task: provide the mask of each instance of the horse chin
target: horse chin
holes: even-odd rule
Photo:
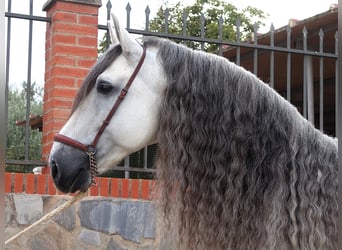
[[[116,166],[116,164],[112,164],[107,162],[107,163],[98,164],[97,173],[100,175],[105,173],[106,172],[111,170],[112,166]]]
[[[105,160],[100,160],[97,165],[97,170],[98,174],[102,174],[106,172],[111,170],[114,167],[112,166],[116,166],[125,158],[123,157],[118,160],[111,160],[111,159],[104,161]]]
[[[86,170],[83,169],[75,178],[71,183],[71,185],[64,185],[63,183],[59,182],[55,182],[57,189],[64,193],[73,193],[77,191],[81,191],[84,192],[88,189],[91,184],[91,179],[90,172]]]
[[[77,191],[81,191],[84,192],[88,189],[91,184],[91,177],[89,172],[88,171],[84,171],[78,175],[70,187],[69,192],[72,193]]]

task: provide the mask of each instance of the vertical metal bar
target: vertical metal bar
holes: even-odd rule
[[[31,81],[32,51],[32,39],[33,19],[29,20],[29,34],[28,55],[28,63],[27,76],[26,97],[26,112],[25,135],[25,160],[29,160],[29,147],[30,139],[29,141],[30,133],[30,127],[29,123],[30,115],[30,110],[31,90]],[[32,17],[33,14],[33,0],[30,0],[30,12],[29,12]]]
[[[201,19],[200,17],[201,25],[201,38],[205,38],[205,18],[203,13],[201,13]],[[201,42],[201,50],[203,51],[205,50],[204,43],[205,42]]]
[[[253,65],[253,72],[257,77],[258,71],[258,49],[256,48],[254,48]],[[254,38],[254,45],[258,46],[257,45],[257,38],[258,40],[257,34],[258,26],[257,28],[257,23],[254,23],[253,29],[254,31],[253,36],[254,34],[253,40]]]
[[[287,55],[287,99],[290,103],[291,101],[291,53],[288,52]],[[291,47],[291,28],[289,24],[287,27],[287,49],[290,49]]]
[[[340,59],[336,59],[335,70],[335,135],[337,135],[337,134],[341,128],[339,127],[338,126],[338,120],[341,120],[338,116],[339,109],[337,108],[342,108],[342,107],[338,107],[339,99],[338,101],[339,95],[339,76],[340,78],[339,69],[339,60],[341,60],[341,57]],[[339,58],[339,54],[338,53],[339,50],[338,46],[339,42],[338,35],[338,31],[336,31],[335,36],[335,53],[337,56],[337,58]],[[341,95],[340,98],[342,98]],[[341,134],[340,132],[339,134]],[[341,139],[340,137],[339,139]],[[340,10],[340,7],[339,8]]]
[[[147,159],[148,155],[148,147],[145,147],[144,150],[144,163],[143,167],[146,171],[147,169],[148,157]]]
[[[305,26],[304,27],[302,32],[303,34],[303,50],[306,51],[307,51],[307,36],[308,32]]]
[[[239,16],[236,21],[236,37],[237,43],[240,43],[240,34],[241,36],[240,32],[241,20]],[[237,46],[236,59],[236,64],[239,65],[240,65],[241,61],[241,57],[240,59],[241,54],[240,50],[240,46]]]
[[[307,117],[307,57],[308,56],[304,55],[303,66],[303,114],[302,114],[306,119]]]
[[[187,14],[186,10],[184,10],[182,16],[182,35],[185,36],[187,35],[187,20],[188,12]],[[185,40],[183,43],[186,44]]]
[[[149,19],[150,13],[150,9],[148,5],[147,6],[145,10],[145,31],[149,31],[149,21],[150,23]]]
[[[0,119],[0,131],[2,131],[0,135],[0,184],[1,182],[0,190],[0,194],[4,194],[4,186],[5,180],[4,175],[6,164],[5,166],[6,150],[6,136],[7,138],[6,128],[7,118],[5,121],[4,118]],[[5,34],[5,3],[3,0],[0,4],[0,17],[1,15],[0,24],[0,34]],[[0,94],[0,117],[6,117],[6,108],[7,110],[6,96],[5,92],[1,91]],[[5,84],[6,80],[5,78],[6,74],[5,69],[6,65],[2,65],[0,68],[0,89],[6,88]],[[5,51],[5,45],[6,47],[4,36],[0,41],[0,57],[3,63],[6,56]],[[1,229],[0,244],[0,249],[5,249],[5,245],[4,243],[5,237],[3,233],[5,230]],[[0,202],[0,212],[2,215],[5,211],[5,207],[4,202]],[[0,219],[0,224],[3,225],[6,223],[3,215]]]
[[[319,128],[323,133],[323,128],[324,110],[323,106],[324,102],[323,97],[324,99],[324,95],[323,76],[323,58],[321,55],[319,63],[319,86],[320,91],[319,104]],[[319,34],[319,49],[320,53],[323,53],[323,42],[324,34],[322,29],[321,27]]]
[[[107,20],[110,20],[110,15],[112,7],[111,1],[109,0],[108,1],[106,5],[107,13]]]
[[[342,126],[342,83],[342,79],[338,76],[342,71],[341,57],[342,53],[342,48],[341,39],[338,38],[341,37],[342,26],[342,22],[339,20],[342,20],[342,6],[341,1],[338,1],[338,19],[337,30],[335,34],[335,55],[337,56],[336,60],[335,73],[335,135],[338,139],[338,146],[341,150]],[[338,154],[338,171],[337,178],[338,182],[337,187],[338,185],[337,191],[340,198],[341,193],[342,195],[342,172],[340,168],[342,164],[341,152],[337,148]],[[337,243],[340,247],[342,243],[342,232],[341,228],[342,222],[342,215],[340,207],[341,207],[341,200],[339,197],[339,209],[337,220],[338,230],[338,241]]]
[[[126,26],[128,30],[130,27],[130,21],[131,7],[129,1],[126,6],[127,17],[126,21],[127,25]]]
[[[168,33],[169,31],[169,10],[170,9],[166,8],[164,15],[165,20],[164,33]]]
[[[106,5],[107,13],[107,21],[110,20],[110,15],[112,7],[111,1],[109,0],[108,1]],[[106,48],[109,48],[111,42],[110,37],[109,31],[107,31],[106,34]]]
[[[5,106],[6,104],[5,113],[5,133],[7,136],[8,131],[8,104],[9,84],[9,79],[10,59],[10,54],[11,42],[10,44],[11,36],[11,17],[8,17],[7,20],[7,39],[6,44],[7,48],[6,53],[6,73],[5,80]],[[10,0],[8,0],[8,12],[11,13],[11,9],[12,1]],[[5,145],[7,145],[7,137],[6,135],[5,138]]]
[[[149,6],[147,5],[145,9],[145,30],[148,31],[150,30],[150,17],[151,11]],[[147,161],[147,153],[146,154],[145,156],[145,152],[147,152],[147,151],[147,147],[148,146],[144,147],[144,169],[145,167],[145,161]],[[129,178],[129,174],[126,174],[125,172],[125,178]]]
[[[308,55],[307,58],[307,116],[309,121],[313,124],[314,124],[314,88],[313,69],[313,57]]]
[[[187,20],[188,12],[187,14],[186,10],[184,10],[182,16],[182,32],[183,36],[186,36],[187,32]]]
[[[219,56],[222,56],[222,39],[223,35],[222,37],[223,33],[223,18],[224,17],[220,16],[219,21],[219,42],[220,40],[219,49]]]
[[[128,179],[129,177],[129,169],[128,171],[129,167],[129,156],[126,156],[124,160],[124,169],[127,169],[123,172],[125,173],[125,178]]]
[[[274,26],[272,22],[270,29],[270,33],[271,35],[270,39],[271,39],[270,43],[272,50],[271,49],[270,60],[270,85],[273,89],[274,87],[274,49]]]
[[[308,59],[307,55],[304,55],[303,68],[303,115],[306,119],[307,117],[307,75]],[[303,50],[306,51],[307,51],[307,30],[305,26],[304,27],[302,32],[303,34]]]

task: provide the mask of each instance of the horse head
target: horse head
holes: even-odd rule
[[[49,162],[53,179],[57,188],[66,193],[80,190],[84,191],[88,188],[92,181],[87,148],[92,146],[92,153],[96,152],[95,157],[98,172],[102,173],[119,163],[124,157],[146,146],[155,142],[159,123],[159,109],[165,81],[160,63],[157,58],[157,50],[152,48],[147,51],[135,40],[127,32],[119,23],[113,14],[113,23],[109,22],[109,29],[113,45],[107,51],[97,62],[87,76],[76,97],[71,115],[66,123],[60,131],[54,142],[50,155]],[[129,91],[125,89],[130,81]],[[119,107],[113,108],[116,104]]]

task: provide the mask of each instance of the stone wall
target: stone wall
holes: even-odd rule
[[[159,244],[159,240],[158,231],[156,227],[157,223],[156,208],[154,202],[150,201],[117,198],[99,197],[85,197],[79,202],[61,212],[48,221],[40,225],[9,244],[5,249],[17,250],[21,249],[44,250],[63,250],[110,249],[114,250],[133,249],[142,250],[163,249]],[[45,214],[72,198],[65,195],[54,195],[20,194],[8,193],[6,196],[6,204],[5,217],[6,223],[5,236],[6,240],[42,217]]]

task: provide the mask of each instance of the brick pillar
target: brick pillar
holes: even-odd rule
[[[74,97],[83,80],[90,68],[95,62],[97,58],[98,14],[98,10],[101,5],[101,0],[48,0],[42,9],[47,12],[47,17],[51,17],[51,23],[47,23],[46,34],[45,77],[44,93],[43,124],[43,139],[42,160],[46,162],[53,142],[53,137],[61,128],[69,116]]]

